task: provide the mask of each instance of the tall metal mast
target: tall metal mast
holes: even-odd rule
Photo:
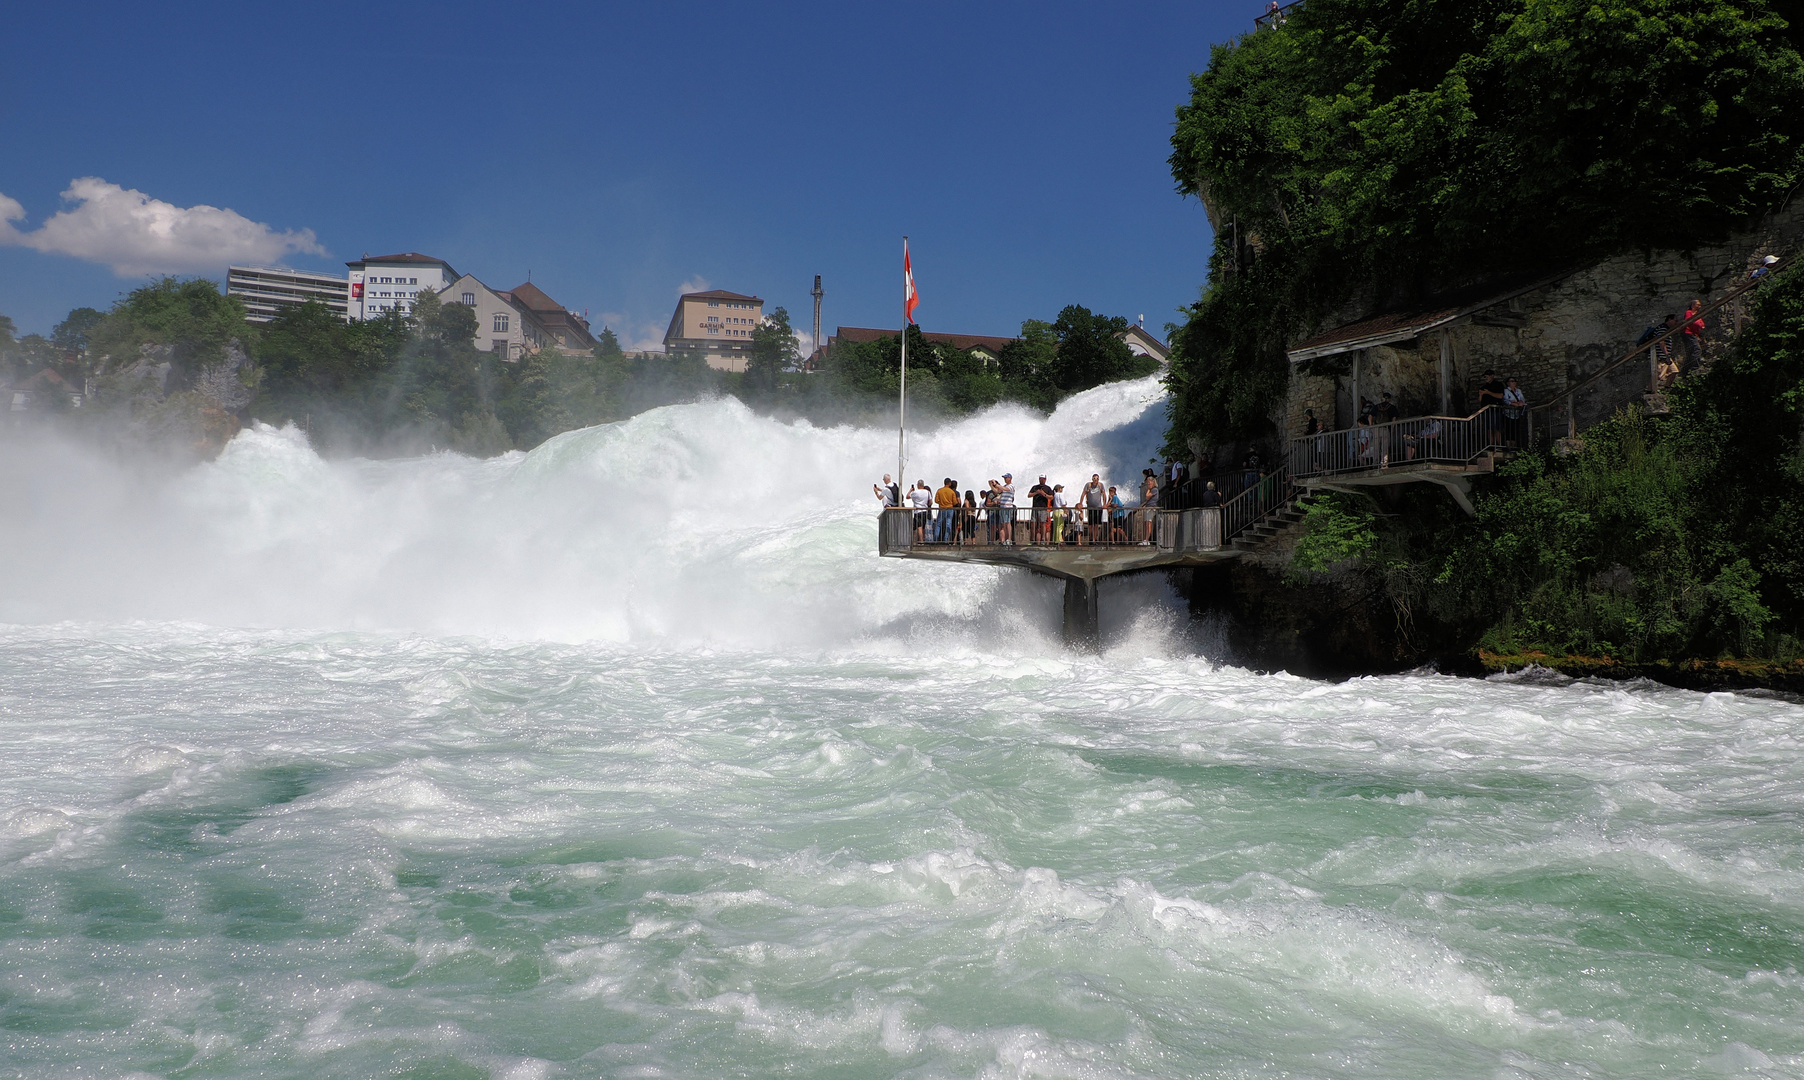
[[[821,319],[822,301],[824,294],[821,275],[816,274],[814,280],[814,286],[811,294],[814,302],[813,335],[813,344],[818,353],[823,347],[821,336]]]

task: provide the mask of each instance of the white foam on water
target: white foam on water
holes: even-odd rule
[[[1070,653],[1057,642],[1058,586],[1012,572],[878,560],[869,484],[892,465],[893,432],[774,423],[728,401],[665,409],[484,462],[445,453],[393,462],[322,461],[295,430],[244,431],[216,462],[170,475],[134,473],[70,450],[7,446],[16,513],[0,520],[0,546],[36,572],[0,583],[0,950],[0,1012],[11,1066],[24,1075],[959,1076],[1643,1077],[1800,1075],[1804,971],[1804,709],[1784,700],[1532,677],[1474,681],[1422,673],[1325,685],[1199,656],[1187,618],[1157,575],[1109,583],[1101,655]],[[1079,394],[1049,419],[1002,407],[915,439],[920,477],[1136,475],[1163,422],[1154,382]]]

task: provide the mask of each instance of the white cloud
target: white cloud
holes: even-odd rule
[[[122,278],[157,273],[222,273],[229,263],[269,263],[291,253],[326,255],[311,229],[279,231],[229,210],[206,205],[183,208],[94,177],[74,179],[61,197],[71,206],[53,215],[34,231],[21,231],[10,223],[26,219],[22,205],[0,193],[0,245],[25,246],[45,253],[60,254],[107,265]]]
[[[681,284],[678,288],[678,295],[689,293],[709,291],[712,287],[711,283],[704,277],[696,275]]]

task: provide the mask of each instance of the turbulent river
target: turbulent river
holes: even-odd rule
[[[1102,654],[1069,653],[1057,642],[1058,587],[1007,571],[877,560],[870,484],[894,457],[894,432],[781,424],[722,401],[665,409],[486,462],[443,453],[389,462],[322,461],[295,430],[246,430],[214,462],[172,473],[36,441],[0,445],[0,1076],[41,1077],[1412,1077],[1804,1077],[1804,707],[1760,697],[1534,679],[1472,681],[1426,673],[1325,684],[1237,668],[1154,575],[1104,585]],[[1154,382],[1080,394],[1048,419],[1001,408],[917,440],[920,477],[1139,475],[1164,422]]]

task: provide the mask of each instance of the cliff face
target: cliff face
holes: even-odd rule
[[[102,359],[104,373],[97,381],[94,414],[107,416],[120,442],[144,447],[173,448],[202,457],[214,457],[241,428],[240,414],[253,398],[256,368],[238,340],[227,344],[221,359],[201,363],[185,357],[177,345],[147,344],[125,362]]]
[[[1333,679],[1406,670],[1441,658],[1449,643],[1446,627],[1421,625],[1413,613],[1397,609],[1377,585],[1351,577],[1323,583],[1294,583],[1272,568],[1247,559],[1174,574],[1176,588],[1187,600],[1193,617],[1213,620],[1222,635],[1232,662],[1261,670],[1285,670],[1304,677]]]
[[[1793,254],[1804,241],[1804,207],[1792,204],[1718,243],[1689,250],[1654,250],[1623,253],[1577,269],[1415,337],[1351,351],[1339,359],[1340,374],[1309,375],[1293,367],[1283,416],[1274,418],[1288,436],[1302,431],[1305,408],[1335,427],[1352,426],[1356,406],[1353,367],[1358,365],[1357,396],[1375,400],[1388,391],[1406,416],[1439,413],[1443,335],[1449,354],[1449,411],[1462,416],[1472,411],[1486,369],[1518,378],[1532,405],[1548,402],[1631,350],[1644,329],[1668,313],[1682,313],[1692,299],[1708,300],[1744,278],[1765,254]],[[1647,366],[1628,365],[1614,376],[1588,389],[1576,406],[1581,428],[1607,415],[1648,385]],[[1355,324],[1381,313],[1364,302],[1340,314],[1343,324]],[[1743,318],[1740,310],[1724,309],[1709,321],[1732,324]]]

